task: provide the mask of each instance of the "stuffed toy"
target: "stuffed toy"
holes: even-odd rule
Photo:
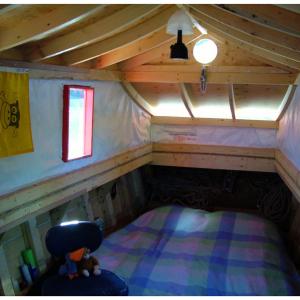
[[[96,276],[101,274],[100,266],[99,263],[98,259],[90,254],[90,250],[86,248],[84,248],[85,250],[81,260],[77,263],[78,273],[84,275],[85,277],[89,277],[91,273],[92,274],[96,275]]]
[[[65,264],[60,267],[59,272],[60,275],[66,275],[70,278],[68,279],[72,279],[79,276],[78,272],[78,268],[77,264],[81,261],[85,252],[85,248],[81,248],[79,249],[74,251],[67,254],[66,253],[65,260]]]

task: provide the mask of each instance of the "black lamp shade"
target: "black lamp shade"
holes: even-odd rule
[[[173,59],[184,59],[184,60],[188,59],[188,50],[184,43],[182,43],[182,31],[180,30],[178,30],[177,41],[175,44],[171,45],[171,49],[170,58]]]

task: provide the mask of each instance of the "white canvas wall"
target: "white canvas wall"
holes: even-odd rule
[[[31,122],[34,146],[34,152],[5,158],[0,158],[0,195],[11,191],[21,187],[46,178],[66,173],[108,158],[119,153],[127,150],[132,147],[148,143],[150,142],[150,116],[142,111],[127,95],[120,84],[115,82],[88,82],[65,80],[37,80],[30,80],[30,100]],[[63,105],[62,96],[63,84],[77,84],[95,87],[94,118],[93,147],[93,156],[91,157],[65,163],[61,159],[62,148],[61,144],[62,140],[62,109]]]
[[[281,120],[279,125],[278,138],[278,142],[280,150],[293,162],[296,167],[300,170],[300,88],[298,87],[294,95],[293,99],[288,108],[286,112]]]
[[[277,147],[276,134],[276,130],[274,129],[239,128],[229,127],[207,126],[187,126],[165,125],[151,125],[151,138],[153,142],[172,143],[186,143],[210,145],[224,145],[229,146],[252,147],[258,147],[275,148]]]

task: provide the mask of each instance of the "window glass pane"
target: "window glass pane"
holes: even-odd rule
[[[85,138],[84,140],[85,128],[85,92],[83,89],[79,89],[72,88],[70,89],[69,108],[69,140],[68,159],[73,159],[78,158],[84,156],[84,144]]]

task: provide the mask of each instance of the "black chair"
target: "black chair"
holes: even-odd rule
[[[101,275],[86,277],[83,276],[77,277],[71,280],[66,276],[56,275],[45,280],[42,287],[42,295],[47,296],[124,296],[128,295],[128,288],[125,282],[115,274],[107,270],[102,269]],[[95,223],[87,222],[80,222],[77,224],[73,224],[62,226],[54,226],[47,232],[46,239],[46,245],[49,252],[56,257],[63,257],[68,253],[83,247],[89,248],[93,253],[101,244],[103,239],[101,230],[99,228]]]

